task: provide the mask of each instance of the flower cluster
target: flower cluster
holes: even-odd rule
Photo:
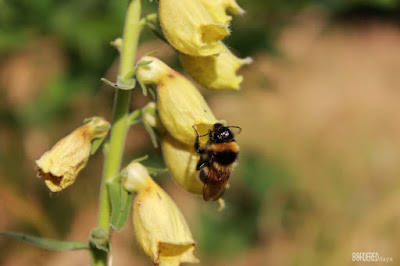
[[[243,77],[237,75],[236,71],[243,65],[251,62],[250,58],[240,59],[233,55],[221,40],[229,33],[229,23],[232,17],[227,14],[243,14],[244,12],[234,0],[159,0],[159,17],[162,29],[168,41],[178,52],[182,63],[188,75],[204,87],[212,89],[239,89]],[[204,134],[213,128],[213,124],[225,122],[216,119],[203,97],[194,85],[186,78],[155,57],[146,56],[141,59],[144,65],[137,70],[137,76],[144,84],[157,84],[157,106],[160,119],[165,130],[162,130],[161,144],[164,160],[175,181],[183,188],[192,193],[201,194],[203,190],[203,184],[200,180],[196,168],[199,157],[193,147],[196,136],[192,126],[196,125],[199,133]]]
[[[240,84],[243,78],[235,73],[242,65],[252,63],[251,58],[240,59],[230,52],[228,48],[220,41],[229,34],[229,23],[233,18],[227,14],[243,14],[244,12],[234,0],[160,0],[159,13],[161,26],[166,37],[169,42],[179,53],[181,61],[188,75],[205,88],[214,89],[232,89],[236,90],[240,89]]]
[[[203,184],[196,169],[200,158],[194,147],[195,141],[198,145],[198,135],[203,135],[218,127],[223,127],[224,121],[216,119],[206,101],[196,87],[186,78],[155,57],[145,55],[131,72],[142,86],[149,84],[155,84],[157,88],[157,103],[150,103],[145,107],[132,113],[129,117],[131,124],[142,122],[151,135],[155,139],[152,127],[157,128],[161,135],[161,144],[163,156],[168,169],[175,180],[181,187],[192,193],[199,194],[203,193]],[[251,58],[239,59],[220,41],[230,33],[229,24],[232,18],[229,14],[243,14],[244,12],[234,0],[159,0],[159,18],[163,32],[167,40],[177,51],[187,74],[205,88],[214,89],[239,89],[243,78],[235,73],[243,65],[251,62]],[[178,265],[184,262],[195,263],[199,260],[193,255],[195,242],[183,216],[173,201],[153,180],[144,166],[135,160],[122,170],[115,178],[107,180],[113,212],[122,213],[117,220],[120,226],[112,228],[122,228],[127,221],[120,217],[129,217],[129,208],[121,208],[123,199],[131,202],[130,193],[136,193],[133,203],[133,223],[137,239],[144,252],[158,265]],[[38,168],[38,177],[44,180],[51,192],[59,192],[75,182],[76,177],[85,166],[90,156],[109,132],[110,124],[102,118],[95,117],[86,121],[86,123],[61,140],[49,151],[36,161]],[[238,153],[238,147],[235,142],[233,152],[228,152],[219,147],[234,160]],[[222,184],[224,189],[229,176],[229,172]],[[220,190],[214,200],[219,198],[225,190]],[[110,225],[115,226],[112,212]]]

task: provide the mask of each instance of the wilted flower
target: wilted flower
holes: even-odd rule
[[[237,71],[242,65],[251,63],[253,59],[249,58],[241,59],[232,54],[226,46],[223,52],[214,56],[200,57],[192,56],[184,54],[180,54],[181,61],[186,71],[196,82],[205,87],[211,89],[233,89],[238,90],[243,79],[243,77],[236,74]]]
[[[238,14],[240,15],[244,13],[244,10],[237,4],[235,0],[201,0],[201,1],[216,22],[225,24],[230,22],[232,18],[232,17],[228,15],[227,14],[227,13],[232,14]]]
[[[155,264],[168,265],[178,265],[185,262],[192,263],[197,263],[198,259],[193,255],[195,243],[187,224],[182,214],[173,201],[152,179],[149,175],[146,168],[139,163],[130,163],[122,172],[122,180],[124,188],[129,191],[137,193],[133,203],[133,223],[137,239],[144,252],[152,259]]]
[[[168,41],[174,48],[183,53],[198,56],[206,56],[216,54],[223,50],[223,45],[219,41],[229,34],[229,31],[226,25],[215,22],[210,14],[200,0],[159,0],[159,16],[162,29]]]
[[[157,58],[146,56],[141,59],[141,61],[151,61],[151,63],[140,67],[137,72],[137,77],[141,79],[145,84],[152,83],[157,84],[157,106],[160,118],[164,126],[171,136],[180,141],[188,145],[193,145],[196,134],[192,127],[193,125],[197,125],[200,133],[207,132],[217,121],[209,107],[200,93],[194,85],[184,77],[170,68]]]
[[[203,184],[199,178],[198,171],[196,171],[196,166],[199,159],[199,155],[194,151],[193,145],[188,145],[180,142],[175,139],[168,134],[165,134],[162,138],[161,143],[162,151],[164,160],[169,171],[176,182],[183,188],[189,192],[197,194],[201,194],[203,190]]]
[[[85,167],[91,152],[91,142],[93,139],[105,137],[109,131],[110,125],[107,121],[99,117],[94,117],[88,121],[88,123],[78,128],[70,134],[56,143],[51,150],[43,154],[40,159],[36,161],[38,168],[37,177],[44,179],[47,186],[52,192],[59,192],[75,182],[75,180],[79,172]]]

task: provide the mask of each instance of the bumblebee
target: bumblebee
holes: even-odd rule
[[[204,183],[203,190],[203,199],[207,201],[211,199],[215,201],[221,197],[225,190],[227,183],[235,162],[237,160],[239,153],[239,147],[234,139],[234,135],[229,128],[238,128],[240,134],[241,128],[237,126],[230,126],[226,127],[219,123],[215,123],[212,130],[209,130],[207,134],[199,135],[196,124],[193,127],[196,132],[196,138],[194,146],[195,151],[201,156],[197,164],[196,169],[199,173],[200,180]],[[208,141],[205,147],[200,147],[200,137],[203,137],[208,135]]]

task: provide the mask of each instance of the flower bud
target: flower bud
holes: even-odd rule
[[[151,61],[151,63],[139,68],[136,75],[145,83],[153,83],[157,84],[157,105],[159,114],[161,121],[169,134],[179,141],[189,145],[193,145],[195,140],[196,134],[192,127],[194,125],[198,125],[198,129],[201,134],[207,133],[208,129],[212,128],[214,124],[218,122],[212,113],[209,107],[200,93],[194,85],[184,77],[170,68],[157,58],[146,56],[140,60]]]
[[[133,184],[133,191],[138,192],[133,203],[133,223],[137,239],[144,252],[152,259],[155,264],[168,265],[178,265],[185,262],[192,263],[197,263],[198,259],[193,255],[195,243],[189,228],[182,214],[177,207],[174,202],[152,179],[148,174],[146,169],[138,163],[133,163],[124,170],[122,174],[125,179],[125,183],[124,187],[127,188],[127,184]]]
[[[162,137],[161,144],[163,157],[167,167],[173,178],[177,182],[179,186],[192,193],[198,194],[202,194],[203,188],[203,184],[199,178],[198,171],[196,171],[196,166],[199,159],[199,155],[194,151],[193,145],[187,145],[178,141],[168,134],[166,134]]]
[[[126,168],[121,171],[122,179],[122,184],[125,190],[129,191],[130,192],[137,192],[141,190],[143,188],[150,177],[146,168],[141,164],[137,162],[134,162],[129,164]]]
[[[143,109],[143,119],[147,124],[153,128],[157,129],[160,133],[161,132],[164,130],[159,115],[158,116],[157,106],[155,102],[149,102]]]
[[[37,177],[44,179],[47,186],[52,192],[58,192],[73,184],[79,172],[85,167],[90,155],[91,147],[91,141],[96,138],[102,138],[106,136],[111,125],[105,120],[99,117],[95,117],[88,120],[86,124],[78,128],[70,134],[59,141],[53,146],[51,150],[43,154],[40,159],[36,161],[38,168]]]
[[[233,18],[230,16],[226,14],[228,13],[233,14],[237,14],[241,15],[244,14],[244,10],[237,4],[235,0],[201,0],[201,1],[211,15],[214,20],[218,23],[226,24],[230,22]]]
[[[219,54],[214,56],[200,57],[193,56],[182,54],[180,54],[180,58],[185,70],[196,82],[205,87],[211,89],[230,89],[239,90],[243,77],[236,74],[236,71],[244,64],[250,64],[253,60],[250,58],[240,59],[231,53],[225,46],[225,50]]]
[[[201,2],[200,0],[159,0],[159,15],[161,26],[165,36],[171,45],[180,52],[197,56],[206,56],[216,54],[223,50],[223,45],[219,41],[229,34],[229,31],[226,25],[215,22],[210,14]]]

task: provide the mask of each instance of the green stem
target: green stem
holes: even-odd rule
[[[114,105],[113,123],[108,148],[105,155],[105,162],[100,194],[98,216],[98,227],[107,230],[111,235],[111,230],[109,225],[111,209],[109,200],[109,196],[107,188],[107,181],[116,176],[119,172],[121,164],[125,142],[126,133],[129,126],[128,116],[129,112],[130,91],[116,90]],[[141,0],[131,0],[127,11],[124,29],[119,72],[118,75],[118,82],[124,84],[125,80],[121,78],[134,67],[136,52],[140,30],[140,24]],[[107,265],[107,253],[91,246],[92,262],[92,266],[103,266]]]

